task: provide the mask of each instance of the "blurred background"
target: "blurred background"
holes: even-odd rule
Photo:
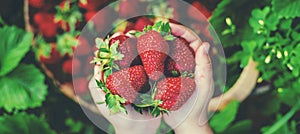
[[[182,11],[177,1],[169,0],[123,0],[119,1],[97,0],[15,0],[9,1],[1,0],[0,7],[0,134],[16,134],[55,133],[74,134],[81,133],[86,134],[103,133],[107,132],[114,133],[114,126],[108,126],[105,131],[98,128],[90,121],[83,112],[79,102],[88,113],[97,114],[95,107],[88,102],[90,95],[87,86],[94,67],[89,63],[92,59],[95,48],[94,41],[83,37],[79,38],[80,31],[85,27],[94,31],[89,36],[96,37],[109,26],[113,29],[110,33],[119,32],[126,32],[133,29],[141,31],[144,26],[152,24],[157,18],[153,16],[140,16],[126,20],[121,19],[136,15],[136,10],[143,10],[152,14],[162,14],[166,17],[180,21],[189,18],[189,26],[205,40],[214,44],[221,42],[226,57],[227,71],[226,85],[221,93],[216,93],[209,106],[209,111],[214,113],[209,122],[214,132],[220,134],[250,133],[279,134],[293,134],[300,133],[300,47],[300,1],[294,0],[247,0],[243,1],[231,0],[185,0],[191,6]],[[111,5],[100,14],[103,19],[92,19],[96,13],[108,5]],[[157,134],[169,129],[163,122],[157,132]],[[213,46],[210,52],[212,56],[218,56],[218,48]],[[81,50],[73,57],[75,48]],[[204,16],[197,14],[194,10],[199,10]],[[109,16],[118,16],[118,20]],[[214,36],[214,29],[219,39]],[[87,75],[81,78],[82,73]],[[79,97],[77,99],[74,90]],[[72,81],[75,85],[75,90]]]

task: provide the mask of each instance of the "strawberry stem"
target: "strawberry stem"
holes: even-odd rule
[[[151,95],[152,100],[154,100],[157,90],[156,84],[158,83],[156,82],[155,81],[151,88],[152,90],[152,97]]]

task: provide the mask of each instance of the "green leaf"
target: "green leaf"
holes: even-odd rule
[[[21,60],[29,50],[30,48],[33,37],[33,34],[25,31],[14,26],[8,27],[10,26],[5,26],[0,29],[1,40],[0,41],[0,76],[3,76],[13,70],[18,65]]]
[[[244,40],[255,39],[256,36],[254,36],[253,31],[249,24],[249,19],[251,15],[252,10],[255,8],[259,8],[268,4],[268,1],[246,1],[226,0],[222,0],[218,5],[213,14],[210,20],[210,21],[216,32],[219,36],[221,42],[224,47],[239,45]],[[229,28],[226,33],[231,33],[231,29],[231,27],[225,22],[227,21],[229,17],[231,19],[231,23],[235,24],[235,30],[234,34],[227,34],[222,36],[222,32]],[[239,9],[243,9],[242,11]]]
[[[217,113],[211,118],[210,122],[209,122],[212,128],[215,132],[221,132],[225,130],[234,120],[237,112],[238,111],[239,103],[238,101],[231,101],[224,109],[218,113]]]
[[[300,1],[296,0],[283,0],[285,1],[279,0],[272,0],[272,10],[273,12],[277,12],[279,15],[279,17],[290,18],[300,17],[300,11],[299,9],[300,5]]]
[[[37,118],[36,116],[32,115],[28,115],[25,113],[19,113],[11,116],[9,115],[5,115],[1,117],[0,118],[0,133],[3,134],[46,134],[55,134],[55,131],[52,130],[47,122],[42,118]]]
[[[41,106],[43,101],[44,101],[47,93],[47,87],[44,83],[45,79],[45,77],[35,66],[31,65],[20,64],[16,69],[15,69],[4,77],[0,77],[0,108],[3,108],[9,112],[13,111],[13,109],[17,110],[21,110],[29,108],[33,108]]]

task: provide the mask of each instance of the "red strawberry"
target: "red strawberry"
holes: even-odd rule
[[[107,88],[113,93],[111,94],[115,94],[119,95],[127,100],[128,101],[124,104],[128,104],[134,102],[138,93],[147,81],[147,79],[145,71],[143,67],[144,66],[133,66],[133,67],[121,70],[112,74],[108,76],[106,83]]]
[[[39,25],[39,31],[42,33],[44,37],[55,37],[57,33],[57,25],[53,22],[46,22],[44,23]]]
[[[54,14],[52,14],[44,12],[39,12],[35,14],[33,20],[34,18],[34,21],[36,24],[41,25],[42,23],[49,22],[49,21],[54,22]]]
[[[88,89],[88,79],[86,78],[78,78],[74,79],[73,83],[74,89],[76,94],[82,94],[87,93]]]
[[[69,74],[78,74],[78,73],[80,69],[80,61],[78,59],[74,58],[72,59],[70,59],[64,62],[63,65],[63,71]]]
[[[181,38],[177,38],[176,40],[171,43],[171,50],[170,59],[168,59],[167,64],[167,70],[168,74],[172,74],[173,71],[176,71],[177,74],[180,74],[186,71],[190,73],[192,73],[194,72],[195,64],[194,52],[192,48],[188,46],[190,45],[189,44],[185,39]]]
[[[62,57],[61,57],[59,52],[57,51],[56,46],[57,45],[51,45],[51,49],[50,56],[48,57],[46,57],[42,55],[39,57],[41,62],[44,63],[49,64],[53,64],[58,62]]]
[[[141,59],[147,74],[148,75],[150,79],[157,81],[158,79],[162,77],[164,69],[164,63],[166,58],[169,51],[169,46],[167,42],[158,32],[154,31],[148,31],[148,32],[138,38],[137,47],[138,53],[139,51],[140,57]]]
[[[78,46],[77,44],[75,54],[79,56],[89,55],[87,54],[91,53],[92,49],[91,51],[91,45],[90,47],[89,43],[85,38],[81,37],[82,38],[78,38]]]
[[[186,77],[178,77],[174,78],[167,78],[162,80],[158,82],[157,87],[157,92],[155,96],[155,100],[160,100],[164,102],[160,105],[158,105],[162,108],[173,111],[178,110],[190,97],[193,93],[195,89],[195,83],[194,79]]]
[[[135,27],[134,25],[134,29],[139,31],[143,31],[143,28],[148,25],[153,25],[153,23],[150,19],[146,17],[141,17],[143,18],[139,18],[136,22]]]
[[[29,1],[29,5],[36,8],[40,8],[44,6],[44,0],[29,0],[28,3]]]
[[[112,45],[114,42],[119,41],[118,49],[118,53],[119,52],[125,56],[122,58],[124,59],[115,61],[115,62],[121,69],[130,67],[131,64],[137,55],[136,40],[136,38],[128,38],[128,37],[124,35],[121,35],[111,39],[109,45]]]
[[[197,1],[195,1],[193,2],[191,7],[189,7],[188,11],[188,15],[192,18],[196,20],[201,21],[206,20],[207,17],[208,19],[212,14],[206,7],[199,2]],[[206,18],[205,18],[198,14],[199,13],[196,13],[200,11],[203,14]],[[198,10],[193,9],[195,8]]]

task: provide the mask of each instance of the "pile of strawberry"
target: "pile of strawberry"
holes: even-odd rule
[[[193,78],[194,68],[195,68],[194,51],[190,48],[188,43],[185,39],[178,37],[174,37],[171,33],[171,29],[168,22],[164,23],[160,21],[151,26],[151,25],[146,26],[143,30],[133,33],[134,37],[129,37],[125,35],[121,35],[110,39],[108,38],[104,40],[97,38],[96,43],[98,50],[95,54],[94,60],[91,63],[101,64],[100,69],[103,74],[97,84],[106,94],[105,102],[112,113],[116,113],[122,111],[126,112],[125,105],[132,105],[138,112],[142,113],[146,111],[150,112],[153,116],[157,116],[162,113],[166,113],[177,110],[188,100],[195,90],[195,82]]]

